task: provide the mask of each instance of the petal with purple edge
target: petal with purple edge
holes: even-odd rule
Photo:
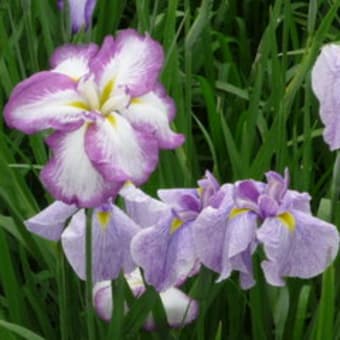
[[[89,26],[90,24],[94,9],[95,8],[96,0],[69,0],[71,19],[72,28],[72,32],[74,33],[78,32],[81,28],[85,27],[85,28]]]
[[[52,72],[55,72],[64,74],[76,81],[82,77],[90,72],[89,66],[90,60],[94,57],[98,50],[98,46],[93,43],[85,45],[80,45],[68,44],[60,47],[56,49],[52,56],[50,60],[51,67],[53,68]]]
[[[141,190],[137,188],[131,183],[126,183],[119,193],[124,199],[125,204],[125,208],[129,217],[133,219],[137,224],[143,227],[148,227],[156,224],[159,219],[165,214],[170,213],[170,209],[167,205],[162,202],[157,200],[146,194]]]
[[[109,96],[115,88],[109,84],[113,84],[117,87],[126,87],[130,95],[134,97],[143,95],[153,89],[160,72],[163,62],[164,57],[162,48],[160,44],[154,40],[148,35],[141,35],[136,31],[132,29],[127,29],[119,32],[115,42],[111,39],[105,40],[102,49],[94,59],[91,68],[95,73],[101,92],[110,87]]]
[[[4,116],[7,124],[26,133],[31,133],[50,128],[62,130],[68,130],[79,126],[84,122],[85,118],[83,112],[87,111],[86,104],[76,90],[75,82],[68,77],[62,74],[51,72],[39,72],[20,83],[16,86],[4,110]]]
[[[103,119],[99,120],[88,128],[85,139],[85,145],[86,151],[91,161],[104,178],[109,181],[123,181],[130,180],[138,185],[144,183],[155,168],[158,160],[158,147],[157,142],[148,136],[133,129],[126,119],[117,114],[112,114]]]
[[[86,129],[86,125],[79,129],[71,132],[56,132],[47,138],[47,142],[53,151],[53,157],[43,169],[41,173],[41,179],[46,188],[50,191],[53,196],[69,204],[75,204],[80,207],[95,207],[107,201],[110,197],[114,197],[120,189],[123,183],[115,182],[107,182],[97,171],[89,160],[84,148],[84,136]]]
[[[93,214],[92,225],[92,254],[93,282],[115,279],[119,275],[120,269],[128,273],[135,269],[135,265],[130,254],[130,243],[132,238],[140,229],[130,218],[117,207],[112,206],[110,211],[103,211],[100,209],[95,209]],[[86,220],[84,210],[82,210],[73,217],[69,225],[62,235],[62,244],[66,257],[77,274],[81,279],[85,279],[86,273],[85,239],[86,229]],[[107,218],[102,217],[102,213],[108,214]]]
[[[147,228],[138,233],[133,239],[131,245],[131,250],[132,256],[137,265],[143,269],[146,282],[154,286],[159,291],[165,290],[184,281],[196,264],[196,257],[193,245],[192,234],[192,226],[190,222],[183,225],[174,233],[170,234],[170,227],[173,220],[173,215],[167,215],[156,226]]]
[[[263,183],[252,180],[244,180],[235,183],[234,198],[237,208],[243,208],[250,209],[256,211],[258,210],[257,204],[257,200],[259,196],[264,190],[265,184]]]
[[[78,208],[74,205],[69,205],[64,203],[60,201],[56,201],[36,215],[32,217],[24,222],[28,230],[44,238],[55,241],[59,240],[63,231],[66,221],[76,212]]]
[[[261,263],[266,279],[270,284],[280,286],[284,285],[283,277],[291,277],[310,278],[322,273],[334,259],[337,253],[339,244],[339,235],[335,226],[321,220],[303,212],[294,210],[289,213],[295,220],[295,224],[294,228],[287,226],[281,219],[277,218],[267,219],[257,232],[257,237],[264,247],[267,259]]]
[[[312,87],[320,103],[320,116],[322,121],[325,125],[324,136],[325,141],[330,145],[330,149],[333,150],[340,148],[340,136],[338,132],[340,127],[339,113],[340,101],[338,94],[338,90],[340,85],[340,46],[334,44],[330,44],[323,47],[321,53],[317,59],[312,70]]]
[[[106,281],[97,282],[94,286],[93,291],[93,304],[96,311],[100,318],[106,321],[110,321],[110,320],[112,316],[113,305],[112,296],[111,281],[110,280],[106,280]]]
[[[154,91],[150,91],[144,95],[133,99],[127,109],[123,111],[123,115],[137,130],[145,130],[156,137],[161,148],[170,149],[180,146],[184,141],[184,136],[176,133],[172,131],[169,125],[169,111],[173,109],[170,107],[174,105],[170,97],[167,96],[161,97]]]

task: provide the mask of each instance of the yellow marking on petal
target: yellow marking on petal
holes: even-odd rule
[[[132,181],[130,180],[128,180],[124,182],[123,188],[126,187],[133,186],[134,185]]]
[[[296,226],[296,222],[295,218],[292,214],[288,212],[285,212],[277,216],[280,221],[287,227],[290,232],[294,231]]]
[[[106,118],[110,124],[114,127],[118,126],[117,125],[117,121],[114,115],[110,114],[111,115],[107,115]]]
[[[141,98],[135,97],[137,98],[132,98],[130,103],[133,104],[141,104],[142,102]]]
[[[246,208],[233,208],[230,213],[229,215],[229,219],[235,218],[237,216],[243,213],[245,213],[250,211],[250,209]]]
[[[181,220],[177,218],[174,218],[172,221],[170,229],[170,234],[172,234],[182,226],[184,222]]]
[[[111,216],[110,212],[102,211],[101,212],[97,212],[97,218],[99,222],[102,229],[105,230],[107,228],[110,221]]]
[[[111,93],[115,85],[115,81],[114,80],[110,80],[105,86],[101,94],[100,99],[100,107],[107,101],[110,96]]]
[[[203,192],[203,188],[202,187],[198,187],[197,190],[198,195],[201,196],[202,196]]]
[[[90,109],[88,105],[87,104],[87,103],[80,101],[75,101],[71,102],[67,105],[77,108],[82,109],[88,111],[90,111]]]

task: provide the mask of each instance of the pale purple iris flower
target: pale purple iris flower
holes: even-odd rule
[[[120,209],[110,203],[106,203],[93,210],[92,223],[92,273],[94,282],[115,279],[122,269],[126,274],[132,271],[136,268],[130,253],[130,244],[132,239],[141,228]],[[26,221],[25,224],[30,231],[44,238],[55,241],[61,240],[65,255],[73,269],[81,279],[86,280],[86,252],[85,248],[86,240],[86,218],[84,209],[79,209],[74,205],[68,205],[62,202],[57,201],[35,216]],[[71,219],[66,228],[63,228],[70,217]]]
[[[72,30],[73,34],[84,28],[86,29],[90,26],[93,14],[96,4],[96,0],[66,0],[68,2],[70,11]],[[59,9],[63,10],[65,6],[65,0],[59,0],[57,2]]]
[[[197,301],[193,300],[180,290],[174,287],[170,287],[170,288],[159,294],[163,304],[169,326],[176,328],[181,327],[191,322],[197,318],[198,314],[198,305]],[[96,284],[93,290],[93,301],[96,312],[104,321],[110,321],[112,315],[113,305],[112,296],[111,281],[103,281]],[[137,269],[129,274],[125,275],[126,280],[135,297],[138,298],[144,293],[146,289],[139,269]],[[154,320],[150,312],[143,326],[147,330],[152,330],[156,328]],[[125,303],[125,313],[128,312],[128,307]]]
[[[164,57],[162,47],[148,35],[141,35],[133,29],[121,30],[115,39],[110,36],[106,37],[100,49],[95,44],[81,45],[65,45],[56,50],[51,59],[52,70],[36,73],[15,87],[4,111],[4,116],[8,125],[29,134],[48,129],[57,130],[46,139],[53,152],[52,158],[41,172],[41,180],[50,193],[58,200],[81,207],[97,207],[116,195],[124,183],[129,180],[138,185],[144,183],[157,165],[159,148],[172,149],[182,144],[184,140],[183,135],[174,133],[169,125],[175,114],[174,101],[168,96],[158,80]]]
[[[146,282],[152,285],[159,291],[163,291],[173,286],[177,286],[184,282],[187,277],[195,274],[199,270],[200,264],[196,255],[193,243],[193,226],[196,218],[204,207],[208,205],[217,205],[221,200],[218,183],[208,171],[205,179],[199,182],[199,188],[177,189],[158,190],[159,201],[145,194],[131,184],[125,187],[121,194],[125,200],[128,215],[138,224],[144,227],[133,239],[131,243],[131,254],[136,264],[143,269]]]
[[[252,255],[259,244],[263,245],[266,258],[261,264],[267,282],[276,286],[281,286],[285,284],[284,277],[310,278],[322,273],[334,259],[337,253],[339,244],[339,235],[335,226],[312,216],[310,208],[310,196],[305,193],[300,193],[293,190],[288,190],[288,172],[286,171],[285,178],[274,172],[266,173],[267,183],[263,183],[250,180],[241,181],[229,186],[228,199],[217,208],[211,207],[205,208],[195,222],[194,237],[197,254],[203,264],[220,274],[219,281],[228,278],[233,270],[240,271],[241,286],[246,289],[255,284],[252,268]]]
[[[320,117],[325,127],[323,135],[326,142],[330,147],[331,150],[335,150],[340,148],[340,98],[338,94],[340,86],[340,46],[335,44],[330,44],[323,47],[320,54],[317,59],[313,68],[311,76],[313,90],[320,103]]]

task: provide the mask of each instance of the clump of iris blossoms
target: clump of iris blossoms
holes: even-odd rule
[[[250,180],[239,181],[232,185],[228,184],[226,188],[227,194],[223,204],[216,208],[210,206],[204,209],[196,219],[193,234],[197,255],[201,263],[220,274],[219,281],[228,278],[233,270],[240,272],[241,286],[246,289],[251,287],[255,284],[252,267],[252,256],[259,246],[263,247],[265,258],[261,264],[266,279],[269,284],[276,286],[283,286],[285,277],[311,278],[323,272],[337,255],[339,244],[339,235],[335,226],[313,216],[310,207],[310,196],[306,193],[301,193],[288,189],[288,170],[283,177],[274,171],[266,172],[267,183]]]
[[[80,45],[65,45],[56,50],[50,60],[51,70],[37,73],[17,85],[13,91],[4,111],[4,116],[8,125],[29,134],[48,129],[54,129],[53,133],[45,140],[52,150],[53,156],[41,172],[40,177],[47,190],[58,200],[81,207],[97,207],[115,197],[124,183],[129,180],[138,185],[144,183],[157,166],[159,149],[174,149],[183,143],[184,136],[173,132],[169,125],[175,114],[174,102],[166,93],[158,79],[164,59],[162,47],[148,35],[141,35],[133,29],[121,30],[115,39],[111,36],[106,37],[100,49],[96,44]]]

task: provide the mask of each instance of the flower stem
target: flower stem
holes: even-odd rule
[[[95,340],[95,329],[93,308],[92,299],[92,285],[93,287],[92,278],[92,213],[93,213],[92,209],[88,209],[87,213],[86,222],[86,243],[85,247],[86,257],[86,300],[87,314],[87,318],[88,340]]]

